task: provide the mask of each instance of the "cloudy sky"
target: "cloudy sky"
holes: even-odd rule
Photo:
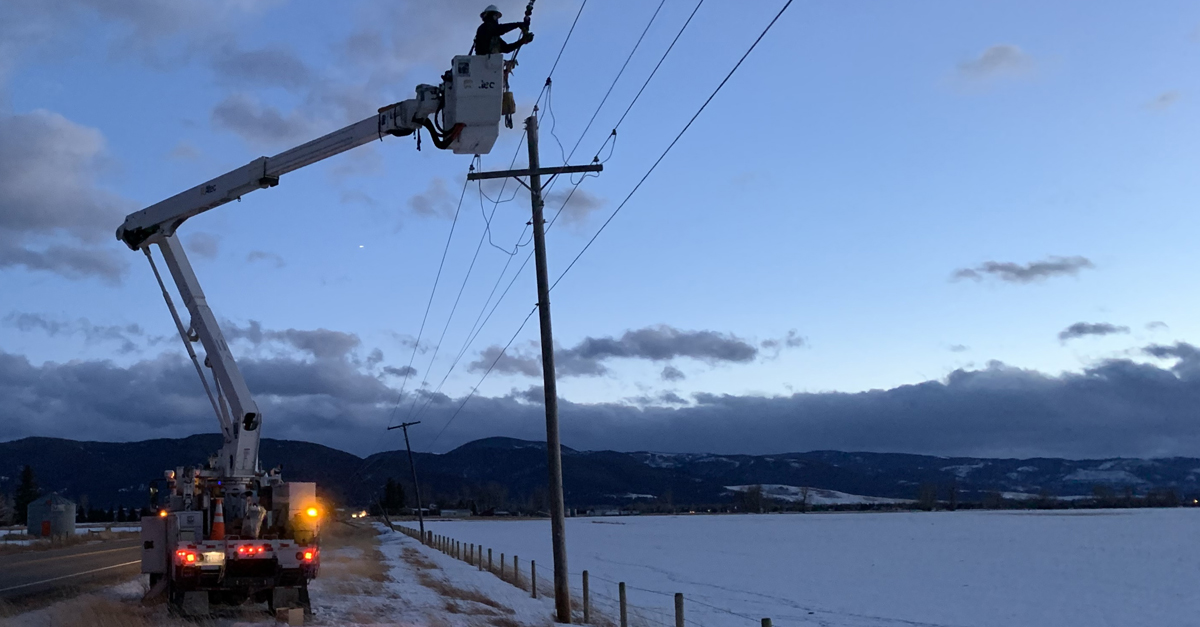
[[[678,143],[553,291],[564,442],[573,447],[757,453],[821,449],[1030,456],[1200,456],[1200,326],[1195,285],[1200,227],[1200,6],[1193,3],[945,2],[794,3]],[[481,2],[238,0],[6,0],[0,14],[0,440],[34,435],[130,441],[216,431],[217,426],[144,258],[112,237],[123,216],[234,168],[364,118],[437,78],[470,44]],[[438,452],[489,434],[536,438],[543,432],[536,316],[525,321],[537,298],[527,236],[528,198],[509,187],[464,185],[471,159],[391,137],[283,177],[282,184],[191,220],[178,231],[262,409],[266,436],[310,440],[364,454],[400,445],[386,425],[420,418],[414,445]],[[543,163],[606,161],[602,176],[558,181],[548,194],[550,271],[556,279],[626,197],[784,3],[593,1],[540,2],[512,85],[523,116],[532,109],[576,15],[579,19],[540,105]],[[524,164],[519,121],[481,161],[484,170]],[[508,17],[519,18],[523,2],[500,2]]]

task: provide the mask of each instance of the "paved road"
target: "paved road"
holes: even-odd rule
[[[42,551],[33,551],[0,557],[0,599],[21,597],[76,585],[98,577],[110,577],[116,575],[136,575],[140,569],[140,539],[127,539]]]

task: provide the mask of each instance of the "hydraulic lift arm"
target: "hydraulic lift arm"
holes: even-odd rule
[[[438,148],[450,149],[457,154],[487,154],[497,138],[502,111],[503,55],[454,56],[451,70],[445,73],[441,86],[418,85],[416,97],[380,109],[378,114],[272,157],[260,157],[241,167],[127,216],[115,236],[133,250],[143,250],[154,266],[149,246],[157,245],[192,320],[185,327],[155,266],[154,270],[181,335],[206,387],[224,434],[225,444],[218,459],[223,476],[249,478],[259,472],[258,461],[260,414],[175,232],[186,220],[258,189],[276,186],[283,175],[388,135],[405,136],[426,128]],[[205,348],[205,365],[212,369],[217,393],[214,398],[190,342],[198,342]],[[442,129],[435,123],[439,112],[443,119]]]

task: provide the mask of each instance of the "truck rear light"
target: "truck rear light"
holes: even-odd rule
[[[299,552],[296,555],[297,559],[307,562],[311,562],[315,560],[317,553],[315,550],[310,549]]]
[[[198,557],[196,551],[187,550],[178,550],[176,554],[178,560],[186,565],[196,564]]]

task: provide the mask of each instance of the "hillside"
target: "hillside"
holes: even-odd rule
[[[753,485],[805,486],[853,495],[898,499],[916,499],[922,486],[936,486],[943,492],[955,486],[962,500],[980,500],[987,492],[1090,496],[1097,485],[1118,494],[1168,488],[1186,496],[1199,491],[1200,458],[1078,460],[949,458],[903,454],[820,451],[761,456],[599,451],[580,451],[563,447],[565,499],[569,507],[623,504],[635,499],[684,504],[729,502],[733,497],[727,486]],[[77,499],[85,495],[93,506],[144,506],[149,484],[169,468],[203,462],[221,445],[218,434],[206,434],[180,438],[121,443],[32,438],[0,443],[0,491],[12,493],[22,465],[33,465],[41,487]],[[537,508],[546,477],[545,443],[492,437],[475,441],[443,454],[415,454],[426,500],[473,501],[482,509],[520,504]],[[326,496],[351,506],[368,504],[389,477],[408,484],[408,456],[402,451],[383,452],[365,458],[309,442],[264,439],[260,447],[263,468],[281,465],[289,480],[316,481]]]

